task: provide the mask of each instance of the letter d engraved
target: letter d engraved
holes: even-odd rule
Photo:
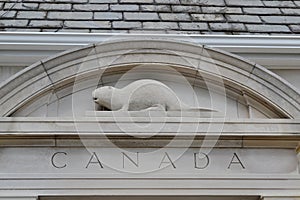
[[[194,153],[194,167],[197,169],[204,169],[208,167],[209,163],[209,158],[207,154],[203,153]],[[200,158],[200,154],[202,155]],[[202,163],[200,166],[200,162]],[[201,161],[202,160],[204,161]]]

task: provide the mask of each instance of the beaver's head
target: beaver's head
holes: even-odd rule
[[[111,109],[112,95],[114,88],[115,87],[109,86],[104,86],[99,88],[98,88],[93,91],[92,95],[94,102],[109,109]]]

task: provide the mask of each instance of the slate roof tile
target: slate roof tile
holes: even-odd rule
[[[300,0],[54,0],[24,0],[20,1],[14,0],[10,1],[4,0],[0,0],[0,31],[32,31],[59,32],[63,31],[74,32],[97,32],[108,33],[112,32],[141,33],[211,34],[300,34]]]

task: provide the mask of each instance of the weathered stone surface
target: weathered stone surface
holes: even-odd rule
[[[181,6],[176,5],[172,5],[172,8],[173,12],[188,12],[186,13],[192,12],[194,13],[201,12],[201,10],[200,6],[194,5],[196,6],[189,6],[179,5]]]
[[[24,27],[28,24],[29,20],[4,20],[0,19],[0,27]]]
[[[35,12],[25,11],[21,11],[17,13],[17,18],[30,19],[42,19],[46,17],[46,12]]]
[[[139,21],[152,20],[159,20],[158,14],[156,13],[148,13],[132,12],[128,12],[124,13],[124,19],[127,20],[135,20]]]
[[[148,29],[175,29],[179,28],[177,23],[175,22],[143,22],[143,28]]]
[[[147,11],[162,12],[170,12],[171,10],[171,6],[169,5],[157,5],[147,4],[149,5],[145,4],[147,5],[141,5],[140,7],[142,12],[143,11]]]
[[[266,8],[250,7],[245,7],[247,8],[243,8],[244,13],[247,14],[252,14],[267,15],[276,14],[274,15],[281,14],[281,12],[279,8]]]
[[[223,15],[219,14],[191,14],[191,15],[193,19],[193,20],[198,21],[225,21],[225,19]]]
[[[120,0],[121,3],[154,3],[154,0]]]
[[[118,29],[131,29],[142,28],[142,23],[140,22],[129,22],[119,21],[115,21],[112,23],[112,27]]]
[[[179,0],[155,0],[156,3],[161,4],[179,4],[180,3]]]
[[[167,21],[190,21],[190,16],[188,14],[178,13],[174,14],[176,13],[160,13],[159,15],[162,20]]]
[[[109,28],[111,27],[111,23],[108,21],[65,21],[64,24],[65,27],[70,28]]]
[[[266,33],[271,32],[290,32],[289,28],[287,26],[281,25],[263,25],[249,24],[247,25],[246,23],[246,26],[249,32],[262,32]]]
[[[36,27],[40,27],[44,28],[47,27],[53,27],[57,28],[59,27],[63,27],[63,21],[57,21],[41,20],[31,20],[29,24],[29,26]]]
[[[300,25],[290,25],[291,30],[296,33],[300,33]]]
[[[246,31],[246,28],[244,24],[240,23],[209,23],[209,25],[211,29],[211,30],[216,31],[224,31],[222,30],[231,31]]]
[[[233,6],[263,6],[263,4],[261,0],[249,0],[251,1],[243,0],[225,0],[226,4],[226,5]]]
[[[263,1],[264,5],[265,5],[269,7],[295,7],[295,5],[293,1],[287,1],[283,0],[277,1],[279,0],[275,0],[269,1],[265,0]]]
[[[203,12],[204,13],[220,13],[237,14],[241,14],[243,13],[241,8],[237,7],[210,7],[204,6],[206,7],[201,7]]]
[[[1,10],[0,13],[1,18],[14,18],[16,15],[17,11],[7,11]]]
[[[261,17],[263,21],[268,23],[275,24],[299,24],[300,22],[300,16],[263,16]]]
[[[227,18],[229,22],[238,22],[253,23],[260,23],[261,21],[261,20],[258,16],[248,15],[226,15],[226,19]]]
[[[101,2],[98,0],[89,0],[89,3],[97,3],[95,4],[102,3],[118,3],[118,0],[101,0]]]
[[[122,18],[122,13],[120,12],[95,12],[94,15],[94,19],[97,20],[121,20]]]
[[[37,3],[5,3],[4,9],[11,10],[34,10],[38,8],[39,4]]]
[[[289,15],[299,15],[300,11],[299,7],[298,9],[288,8],[281,8],[280,11],[281,9],[282,13]]]
[[[44,4],[40,4],[39,9],[42,10],[60,10],[64,11],[67,10],[71,10],[72,4],[68,4],[64,3],[58,4],[42,3]]]
[[[113,11],[138,11],[139,9],[139,5],[135,4],[112,4],[111,6],[110,4],[110,9]]]
[[[182,22],[180,23],[179,24],[180,28],[183,30],[207,30],[208,28],[208,27],[207,23],[196,22],[192,23],[186,23]]]
[[[81,20],[92,19],[93,15],[92,13],[88,12],[57,12],[55,11],[51,12],[51,10],[48,14],[47,18],[50,19],[67,19],[65,20],[69,19],[76,20],[76,19]]]
[[[108,4],[84,4],[86,5],[75,4],[74,6],[73,4],[73,9],[77,11],[104,11],[108,10]]]
[[[225,4],[224,0],[199,0],[195,2],[198,2],[198,4],[203,5],[220,6],[224,6]],[[187,2],[190,0],[185,0],[183,1]]]

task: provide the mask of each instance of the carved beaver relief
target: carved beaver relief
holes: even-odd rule
[[[215,111],[210,109],[204,108],[192,107],[183,103],[177,96],[173,90],[166,85],[161,82],[155,80],[147,79],[144,79],[135,81],[120,89],[110,86],[105,86],[95,89],[92,94],[94,101],[101,106],[113,111],[121,110],[126,111],[139,111],[149,109],[153,110],[176,111]]]

